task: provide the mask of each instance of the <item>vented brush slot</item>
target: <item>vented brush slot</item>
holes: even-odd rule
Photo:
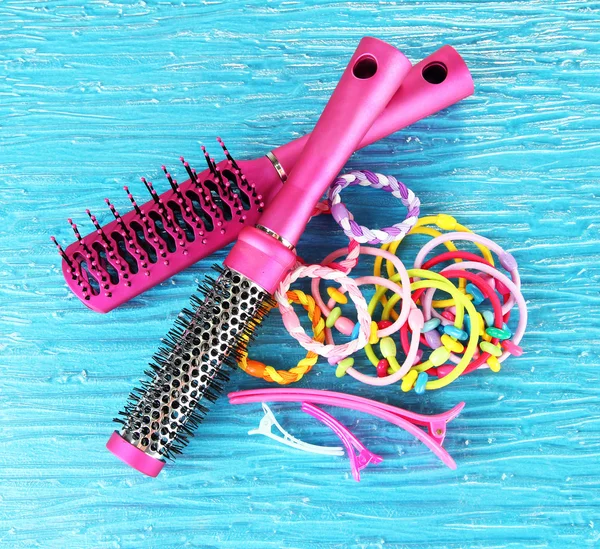
[[[252,206],[250,199],[250,195],[249,197],[244,190],[239,187],[236,176],[229,170],[223,170],[222,175],[230,184],[231,191],[236,194],[239,198],[241,202],[243,209],[246,211],[250,210]]]
[[[111,284],[117,284],[119,281],[119,275],[116,269],[112,264],[107,258],[107,254],[105,249],[100,242],[96,241],[92,245],[93,250],[97,253],[98,259],[98,263],[101,269],[107,272],[110,280]]]
[[[181,210],[177,203],[173,201],[168,201],[167,205],[172,212],[175,220],[179,227],[185,232],[186,238],[189,242],[194,242],[195,238],[194,230],[185,220]]]
[[[208,213],[202,208],[199,196],[194,192],[190,190],[186,192],[187,198],[191,201],[193,210],[203,222],[205,229],[205,231],[210,232],[214,230],[214,224],[212,219]]]
[[[128,186],[123,187],[134,210],[122,215],[108,198],[104,200],[114,219],[102,227],[91,210],[86,210],[95,230],[82,238],[76,223],[68,219],[77,240],[65,250],[52,238],[63,260],[63,273],[70,288],[90,309],[106,312],[167,278],[171,272],[193,264],[201,257],[223,246],[247,223],[254,223],[262,210],[264,203],[254,184],[249,183],[238,164],[219,140],[227,158],[218,165],[203,148],[209,169],[199,174],[184,159],[180,158],[189,179],[179,184],[164,165],[162,168],[171,188],[159,195],[151,181],[141,178],[151,199],[139,204]],[[85,270],[75,258],[78,252],[87,263]],[[263,160],[261,170],[271,163],[267,160]]]
[[[138,271],[138,264],[136,258],[131,254],[127,248],[127,245],[124,238],[121,234],[117,232],[113,232],[111,236],[117,245],[117,250],[119,254],[127,263],[132,274],[136,274]]]
[[[131,228],[135,234],[137,241],[138,245],[143,249],[151,263],[156,263],[157,259],[156,251],[154,248],[146,239],[144,231],[141,225],[134,221],[135,222],[131,222]]]
[[[163,241],[167,247],[168,251],[172,253],[176,250],[176,243],[174,239],[167,231],[164,226],[163,220],[159,213],[152,210],[149,214],[150,219],[154,222],[156,233]]]
[[[100,285],[97,279],[93,276],[86,260],[82,255],[77,253],[73,257],[75,264],[79,266],[79,270],[83,277],[84,275],[93,295],[99,295],[100,291]]]
[[[218,188],[217,184],[210,179],[206,179],[204,182],[204,186],[209,190],[212,199],[215,204],[221,211],[225,220],[228,221],[232,219],[232,213],[231,209],[227,203],[222,199],[220,194]]]

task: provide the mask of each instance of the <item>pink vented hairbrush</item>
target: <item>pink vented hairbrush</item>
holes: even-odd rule
[[[156,476],[164,464],[164,458],[171,458],[182,449],[206,410],[200,403],[204,399],[213,400],[222,389],[220,382],[227,378],[221,367],[226,363],[235,364],[271,303],[270,297],[279,283],[296,263],[295,247],[317,203],[327,187],[339,172],[398,88],[410,69],[410,63],[399,50],[379,40],[368,37],[362,39],[293,168],[285,185],[266,208],[256,227],[244,227],[226,260],[216,281],[208,278],[202,287],[204,298],[192,297],[192,309],[183,311],[166,340],[166,346],[156,354],[147,379],[131,393],[129,403],[118,420],[123,426],[120,432],[114,432],[107,447],[121,459],[142,472]]]
[[[282,188],[309,139],[306,135],[274,150],[262,158],[246,161],[235,161],[219,138],[226,159],[218,163],[203,150],[208,168],[199,174],[181,158],[188,179],[180,184],[164,169],[170,188],[160,196],[149,181],[142,179],[152,199],[139,206],[129,189],[124,187],[134,209],[121,216],[107,198],[114,220],[102,227],[92,213],[87,212],[96,230],[83,238],[75,224],[69,219],[77,240],[64,250],[53,238],[63,259],[62,266],[65,278],[72,291],[90,308],[99,312],[108,312],[230,243],[236,238],[243,227],[254,225],[265,207],[271,203]],[[457,102],[473,93],[472,77],[460,55],[451,46],[445,46],[413,67],[386,107],[355,147],[361,148]]]

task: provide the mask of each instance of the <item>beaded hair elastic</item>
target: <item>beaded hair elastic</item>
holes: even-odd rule
[[[400,382],[403,391],[414,389],[417,393],[445,387],[462,375],[486,367],[497,373],[509,354],[519,356],[523,351],[519,345],[527,323],[526,304],[520,290],[520,280],[515,259],[491,240],[475,234],[451,216],[444,214],[417,219],[419,202],[412,192],[393,178],[365,171],[347,174],[337,179],[331,187],[328,195],[331,212],[350,240],[349,247],[331,253],[323,261],[323,265],[299,265],[282,282],[275,295],[285,325],[292,336],[308,351],[306,357],[287,373],[242,356],[240,367],[253,375],[282,384],[296,382],[316,363],[318,355],[326,357],[339,378],[347,374],[367,384],[381,386]],[[401,200],[408,210],[407,218],[393,229],[369,230],[357,224],[340,200],[340,190],[353,185],[384,189]],[[412,269],[407,270],[396,254],[405,233],[429,236],[431,240],[420,249]],[[349,275],[361,255],[375,256],[374,275],[351,279]],[[359,372],[351,355],[363,347],[369,361],[375,368],[374,375]],[[299,303],[307,310],[313,329],[313,339],[307,335],[292,307],[292,303]],[[312,296],[290,290],[291,284],[302,277],[312,278]],[[356,307],[358,324],[344,316],[342,308],[349,302],[348,295]],[[514,304],[519,308],[519,320],[514,336],[508,326]],[[461,241],[473,242],[482,255],[458,249],[454,243]],[[375,293],[367,305],[359,287],[368,284],[375,284]],[[324,301],[319,292],[321,278],[340,285],[327,287],[328,301]],[[352,338],[349,342],[335,345],[332,328]],[[448,250],[426,261],[427,254],[442,244]],[[384,242],[381,249],[360,245],[359,242]],[[496,253],[501,267],[509,272],[510,278],[497,269],[492,252]],[[405,358],[397,359],[396,332]],[[435,273],[431,268],[449,261],[455,262]],[[380,304],[382,309],[379,321],[372,319]],[[314,213],[324,213],[328,206],[322,205]],[[447,294],[436,300],[433,295],[438,291]],[[381,276],[384,260],[388,279]],[[399,312],[394,308],[401,300]],[[374,350],[377,343],[381,356]]]

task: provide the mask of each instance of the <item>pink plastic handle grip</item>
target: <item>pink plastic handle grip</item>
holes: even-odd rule
[[[451,46],[445,45],[413,67],[403,81],[401,86],[395,94],[385,109],[377,118],[358,146],[359,150],[391,134],[450,106],[473,94],[474,90],[473,80],[466,64],[458,52]],[[290,172],[311,134],[308,134],[277,148],[273,152],[286,171]]]
[[[293,245],[297,243],[312,213],[315,204],[358,146],[379,115],[387,106],[411,68],[410,62],[399,50],[380,40],[370,37],[364,37],[357,48],[308,140],[286,183],[260,219],[260,223],[278,234]]]
[[[140,472],[151,477],[156,477],[161,471],[165,464],[163,460],[157,459],[150,456],[121,437],[117,431],[114,431],[106,445],[107,449],[118,458]]]
[[[261,227],[247,227],[241,231],[237,241],[224,262],[226,266],[242,274],[271,294],[277,286],[298,260],[290,247],[296,245],[321,196],[354,151],[380,112],[384,109],[410,69],[410,63],[400,51],[386,43],[368,36],[362,39],[320,117],[285,185],[265,211],[259,221]]]
[[[406,127],[443,109],[459,101],[472,94],[474,90],[473,80],[467,67],[458,53],[450,46],[444,46],[438,52],[415,65],[403,82],[401,86],[384,111],[377,119],[361,143],[361,148],[377,141],[395,131],[400,127]],[[431,73],[436,68],[436,73]]]

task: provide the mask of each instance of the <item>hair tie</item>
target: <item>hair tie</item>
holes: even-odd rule
[[[311,370],[318,360],[318,355],[312,351],[308,351],[306,357],[300,360],[295,367],[288,370],[278,370],[259,361],[249,359],[245,351],[238,361],[238,366],[245,372],[254,377],[261,378],[268,382],[273,382],[281,385],[285,385],[299,381],[307,373]],[[325,340],[325,323],[322,317],[320,308],[316,304],[312,296],[308,295],[296,289],[296,291],[287,291],[287,298],[292,303],[300,304],[306,310],[312,325],[313,335],[315,341],[323,343]]]
[[[328,191],[328,200],[332,216],[350,240],[354,240],[362,244],[378,244],[399,241],[413,228],[417,221],[420,211],[420,202],[413,192],[402,183],[397,181],[393,176],[387,176],[366,170],[350,172],[339,177],[333,182]],[[400,200],[407,209],[407,214],[404,221],[382,229],[370,229],[355,222],[353,216],[341,200],[340,193],[345,188],[356,185],[363,186],[370,186],[376,189],[381,189],[392,194],[396,198]]]
[[[408,319],[411,301],[410,296],[410,280],[405,267],[399,258],[384,250],[378,248],[361,246],[358,253],[377,257],[380,256],[392,262],[400,275],[396,280],[400,282],[403,300],[400,313],[396,319],[394,325],[387,328],[378,330],[377,335],[379,338],[387,336],[396,332]],[[324,303],[319,291],[320,281],[316,277],[312,282],[311,287],[312,294],[317,304],[320,308],[324,316],[328,316],[332,310]],[[323,262],[327,263],[336,259],[344,254],[346,249],[342,248],[330,253]],[[351,324],[348,330],[340,331],[348,336],[352,330]],[[326,337],[330,338],[330,333],[326,330]],[[340,321],[336,321],[336,329]]]
[[[284,325],[292,337],[297,340],[302,347],[319,355],[327,357],[332,361],[336,362],[364,347],[368,341],[370,330],[371,318],[368,312],[366,301],[355,282],[341,271],[319,265],[311,265],[307,266],[300,266],[293,270],[280,284],[274,295],[275,300],[277,301]],[[286,294],[291,284],[300,278],[321,278],[337,282],[349,295],[356,307],[360,328],[358,337],[343,345],[325,345],[309,337],[300,324],[298,317],[287,299]]]

